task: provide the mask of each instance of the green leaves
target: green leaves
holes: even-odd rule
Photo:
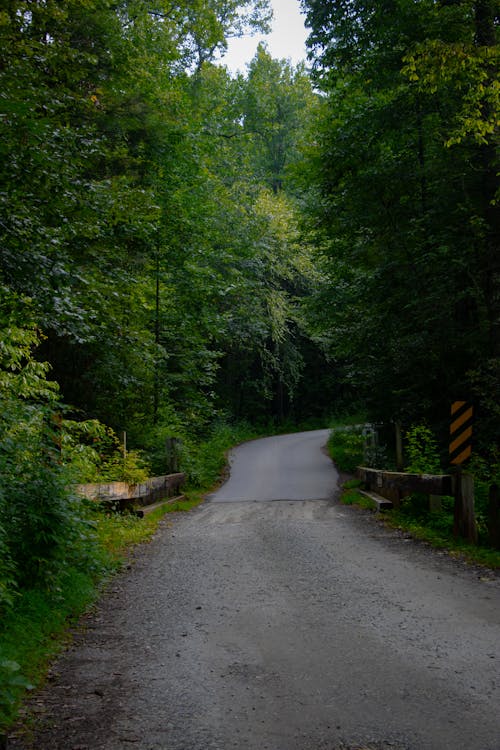
[[[402,417],[410,422],[426,418],[440,430],[453,394],[470,390],[472,384],[465,362],[483,363],[499,350],[495,342],[499,316],[498,300],[492,292],[492,279],[498,280],[497,248],[498,226],[498,181],[496,76],[497,48],[491,3],[411,3],[346,3],[304,1],[312,28],[311,49],[316,52],[317,81],[324,88],[326,101],[318,128],[317,151],[310,150],[311,170],[316,179],[311,223],[320,224],[321,251],[318,260],[328,280],[311,309],[313,330],[327,345],[330,356],[338,364],[343,382],[367,403],[374,418]],[[485,377],[482,403],[491,402]]]
[[[21,674],[19,664],[13,660],[0,660],[0,722],[8,714],[11,708],[19,698],[20,691],[33,689],[33,685]]]
[[[450,44],[445,43],[440,40],[431,40],[418,45],[412,53],[404,57],[404,66],[401,71],[422,93],[438,94],[460,92],[461,101],[455,115],[451,130],[446,137],[446,146],[460,145],[465,139],[470,139],[479,144],[487,144],[493,141],[500,125],[500,84],[494,73],[500,63],[500,53],[498,47],[479,47],[461,42]]]
[[[426,425],[414,425],[406,432],[406,451],[409,463],[405,470],[411,473],[416,473],[439,474],[441,470],[438,446],[437,442],[430,428]]]

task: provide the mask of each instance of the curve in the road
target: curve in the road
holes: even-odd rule
[[[329,430],[325,429],[264,438],[245,443],[233,450],[230,456],[230,476],[227,482],[215,493],[208,498],[213,502],[245,502],[291,500],[322,500],[329,499],[334,495],[337,485],[338,475],[325,450]]]

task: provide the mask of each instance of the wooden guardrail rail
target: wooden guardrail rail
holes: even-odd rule
[[[454,495],[453,487],[454,479],[453,475],[442,475],[416,474],[378,470],[366,467],[358,467],[356,476],[364,482],[366,489],[374,492],[391,501],[396,508],[400,504],[401,498],[413,492],[417,492],[433,496]]]
[[[459,470],[454,474],[441,475],[415,474],[378,470],[366,467],[358,467],[356,473],[358,478],[362,480],[366,490],[384,498],[395,506],[399,506],[402,498],[414,492],[422,493],[429,496],[431,507],[436,498],[444,495],[453,496],[455,500],[454,507],[454,534],[464,538],[473,543],[477,543],[477,530],[474,509],[474,485],[472,476],[466,474]]]
[[[180,499],[180,490],[186,479],[185,473],[176,473],[157,477],[153,477],[141,483],[131,484],[124,482],[116,482],[76,485],[75,490],[77,494],[97,502],[101,502],[112,509],[120,511],[130,510],[141,516],[145,515],[165,503]]]

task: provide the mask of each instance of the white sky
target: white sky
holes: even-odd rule
[[[228,51],[221,61],[233,74],[239,71],[246,74],[246,66],[254,56],[259,42],[265,41],[273,58],[284,59],[290,59],[293,65],[306,59],[305,41],[308,35],[308,31],[304,26],[304,16],[300,12],[299,0],[270,0],[274,13],[272,24],[273,29],[271,34],[266,36],[259,35],[234,39],[230,39],[228,43]]]

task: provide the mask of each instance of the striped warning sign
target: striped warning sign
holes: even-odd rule
[[[465,401],[457,401],[452,404],[451,409],[450,442],[449,448],[450,462],[455,465],[460,465],[471,456],[473,408],[471,404]]]

